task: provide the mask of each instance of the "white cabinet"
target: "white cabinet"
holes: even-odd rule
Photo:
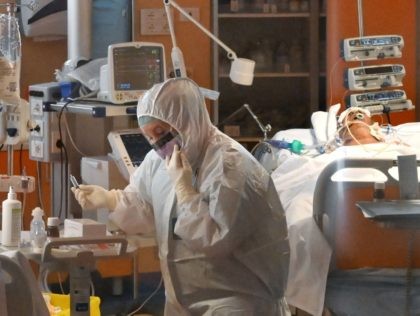
[[[248,104],[263,124],[271,124],[274,132],[282,129],[304,127],[308,127],[311,113],[319,109],[320,99],[324,99],[324,85],[319,83],[326,79],[320,70],[321,61],[324,57],[325,33],[325,15],[320,14],[322,5],[319,0],[256,0],[252,1],[236,0],[221,0],[213,2],[213,31],[220,39],[237,53],[238,57],[250,58],[256,61],[255,78],[252,86],[241,86],[231,82],[228,75],[230,64],[225,51],[215,44],[213,48],[213,87],[221,93],[218,102],[215,106],[215,118],[222,129],[227,125],[234,125],[233,131],[240,129],[240,136],[253,137],[263,136],[256,123],[244,108],[232,117],[232,113],[241,108],[244,103]]]

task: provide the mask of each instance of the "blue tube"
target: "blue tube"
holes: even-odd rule
[[[267,140],[268,143],[274,147],[280,149],[289,149],[289,144],[287,141],[281,140]]]
[[[268,140],[267,142],[274,147],[280,149],[287,149],[294,153],[299,154],[301,154],[302,151],[305,147],[305,145],[301,142],[297,140],[293,140],[292,142],[288,142],[284,140]]]
[[[286,149],[296,154],[302,154],[303,149],[304,150],[317,149],[319,153],[321,151],[322,153],[320,144],[308,145],[303,144],[301,141],[297,140],[293,140],[292,142],[288,142],[284,140],[267,140],[266,142],[268,143],[275,148],[280,149]]]

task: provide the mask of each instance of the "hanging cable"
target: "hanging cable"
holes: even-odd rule
[[[20,145],[19,154],[19,174],[22,175],[23,173],[23,144]]]
[[[58,117],[58,121],[59,139],[56,144],[60,149],[60,159],[61,163],[60,174],[61,183],[60,198],[60,202],[59,217],[61,217],[63,208],[63,198],[64,196],[65,210],[65,217],[69,216],[68,215],[68,198],[69,200],[68,191],[68,184],[68,153],[66,148],[64,144],[63,137],[61,121],[64,112],[67,108],[69,104],[74,102],[83,100],[97,93],[97,91],[92,91],[86,95],[76,98],[68,98],[67,102],[63,105],[59,112]],[[74,144],[73,145],[79,153],[81,153]],[[71,141],[73,143],[70,133],[68,133]]]
[[[138,308],[128,314],[127,316],[131,316],[134,315],[141,310],[152,297],[158,292],[161,287],[163,283],[163,277],[161,277],[161,278],[158,285],[154,291],[150,294]]]
[[[43,210],[45,210],[43,203],[42,192],[42,187],[41,189],[42,183],[42,174],[40,169],[41,163],[40,161],[37,161],[36,165],[37,181],[37,193],[38,203]]]
[[[68,123],[66,115],[64,115],[63,119],[65,127],[71,143],[75,150],[82,156],[88,156],[88,155],[84,153],[79,149],[74,140],[69,129]]]
[[[63,211],[63,198],[65,205],[65,218],[68,214],[68,182],[68,157],[66,148],[63,141],[63,135],[61,125],[61,119],[64,110],[67,110],[67,106],[71,103],[75,101],[75,99],[69,99],[63,106],[60,110],[58,117],[58,121],[59,139],[56,145],[60,150],[60,160],[61,164],[60,173],[61,184],[60,195],[60,206],[58,216],[60,219]]]
[[[363,0],[358,0],[358,23],[359,33],[359,37],[363,37],[364,35],[364,27],[363,10]],[[361,62],[361,66],[364,66],[364,62],[362,60]]]
[[[336,66],[340,63],[341,59],[339,58],[333,65],[330,70],[328,78],[329,78],[329,88],[330,92],[329,94],[330,96],[329,101],[329,105],[332,106],[333,98],[333,82],[332,78],[334,74]]]

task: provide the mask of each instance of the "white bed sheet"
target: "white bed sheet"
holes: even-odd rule
[[[317,179],[324,167],[330,162],[339,158],[394,159],[399,155],[416,154],[420,158],[420,147],[380,143],[360,146],[339,147],[334,152],[313,157],[294,155],[289,155],[272,174],[273,180],[286,214],[291,248],[291,258],[286,298],[289,304],[316,316],[322,314],[329,264],[332,251],[315,222],[312,215],[313,196]],[[413,137],[407,137],[408,142]],[[413,126],[409,127],[413,132]]]

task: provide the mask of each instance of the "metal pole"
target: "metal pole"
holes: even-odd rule
[[[11,144],[7,145],[7,160],[8,164],[7,169],[7,174],[8,176],[12,176],[13,174],[13,145],[9,145]]]
[[[67,0],[68,34],[68,58],[67,65],[73,69],[77,67],[77,62],[82,59],[88,60],[91,56],[91,37],[92,31],[91,22],[92,4],[92,0]]]

